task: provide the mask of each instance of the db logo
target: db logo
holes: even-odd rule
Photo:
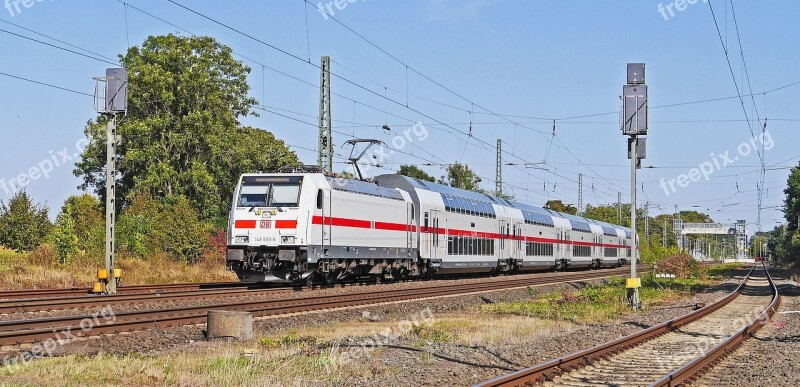
[[[267,229],[271,228],[271,220],[261,220],[260,223],[260,228],[265,229]]]

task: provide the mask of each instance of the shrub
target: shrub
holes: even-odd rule
[[[74,218],[74,212],[72,206],[67,202],[57,218],[56,223],[50,236],[50,240],[54,247],[58,256],[58,260],[61,265],[69,263],[74,256],[78,253],[79,245],[78,247],[79,239],[76,230]]]
[[[94,196],[86,194],[75,196],[70,196],[65,202],[62,212],[67,208],[71,208],[71,216],[73,220],[75,233],[80,241],[80,249],[92,255],[104,255],[105,243],[105,218],[104,209],[99,200]]]
[[[25,259],[26,264],[31,265],[36,265],[44,267],[49,267],[58,260],[58,254],[57,250],[53,245],[48,243],[44,243],[28,254],[27,259]]]
[[[681,255],[675,255],[667,257],[658,262],[656,269],[659,273],[672,274],[679,278],[698,278],[703,276],[700,266],[694,258],[688,255],[683,254]]]
[[[43,205],[33,203],[26,191],[20,191],[13,196],[7,205],[0,200],[0,244],[18,252],[32,251],[44,242],[52,226],[48,218],[48,208]]]
[[[161,203],[148,194],[144,193],[136,196],[129,207],[125,209],[120,218],[118,227],[120,247],[140,257],[149,257],[162,252],[167,253],[184,262],[197,262],[203,251],[208,245],[208,225],[202,222],[186,198],[179,196],[168,197]]]

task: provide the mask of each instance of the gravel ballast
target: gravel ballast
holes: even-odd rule
[[[800,285],[784,277],[782,271],[776,270],[772,274],[782,298],[779,310],[768,323],[751,338],[747,340],[733,353],[727,357],[698,381],[697,385],[716,386],[800,386],[800,365],[796,364],[800,356],[800,313]]]

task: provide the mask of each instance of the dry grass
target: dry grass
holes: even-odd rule
[[[572,322],[549,320],[523,316],[482,314],[456,315],[442,318],[433,324],[433,328],[446,332],[453,335],[455,343],[467,345],[483,345],[500,346],[516,344],[554,336],[562,333],[572,327]]]
[[[410,326],[398,320],[352,322],[302,328],[295,331],[277,331],[272,336],[243,343],[200,343],[156,356],[128,355],[69,356],[65,357],[41,359],[17,368],[0,368],[0,384],[29,386],[50,385],[81,386],[86,385],[161,385],[206,386],[234,385],[239,386],[284,386],[347,385],[348,381],[404,372],[400,369],[369,366],[372,362],[363,357],[355,361],[342,361],[342,352],[351,350],[338,346],[339,340],[346,337],[367,338],[390,329],[406,340],[422,340],[445,336],[450,344],[498,346],[528,342],[558,334],[569,328],[570,323],[515,316],[495,316],[476,311],[467,313],[438,316],[429,324],[413,325],[406,331],[400,327]],[[384,353],[381,348],[371,349],[369,353],[370,358],[379,359]],[[423,362],[428,356],[420,353],[420,358]]]
[[[336,364],[335,356],[336,349],[319,350],[303,345],[294,345],[268,349],[237,344],[214,343],[206,345],[202,344],[179,353],[156,356],[127,355],[123,356],[101,355],[92,357],[80,356],[41,359],[17,368],[0,367],[0,384],[27,386],[54,385],[66,386],[109,385],[141,386],[148,385],[210,386],[319,385],[330,385],[341,381],[346,369]]]
[[[18,253],[0,248],[0,289],[6,290],[25,289],[48,289],[77,287],[88,288],[95,281],[96,269],[103,265],[102,258],[85,255],[78,256],[66,265],[56,264],[55,254],[46,245],[30,253]],[[122,255],[117,259],[118,267],[123,269],[123,285],[190,282],[235,281],[236,276],[225,271],[223,259],[210,259],[201,263],[191,265],[178,262],[164,255],[155,256],[146,260]]]
[[[524,316],[490,314],[480,310],[475,310],[456,314],[438,315],[433,319],[426,322],[420,321],[416,324],[409,324],[403,321],[391,320],[372,322],[367,320],[328,325],[308,326],[290,330],[276,331],[272,337],[262,339],[262,341],[274,345],[281,342],[306,342],[313,341],[319,343],[331,342],[349,337],[371,337],[384,332],[389,332],[404,339],[470,345],[485,345],[500,346],[549,337],[562,333],[574,325],[568,321],[550,320]]]

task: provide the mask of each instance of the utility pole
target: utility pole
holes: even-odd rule
[[[108,68],[106,72],[106,77],[95,77],[94,110],[107,117],[106,144],[107,148],[106,171],[106,203],[105,207],[106,215],[105,269],[98,269],[98,281],[93,288],[94,293],[116,294],[117,288],[117,283],[121,278],[122,274],[121,270],[115,268],[115,235],[116,209],[115,190],[117,170],[116,162],[117,156],[117,149],[121,142],[121,138],[117,134],[117,118],[120,114],[124,116],[127,112],[128,72],[123,68]],[[104,84],[102,90],[103,96],[101,97],[101,84]]]
[[[583,174],[579,172],[578,179],[578,214],[583,214]]]
[[[617,210],[618,214],[618,219],[617,224],[620,225],[622,224],[622,219],[621,200],[622,196],[621,192],[618,192]]]
[[[111,115],[108,119],[106,135],[107,152],[106,195],[106,231],[105,254],[105,264],[108,276],[113,276],[115,265],[115,184],[117,171],[116,166],[117,149],[116,120],[115,115]],[[105,294],[116,294],[116,281],[106,278],[108,280],[105,289]]]
[[[649,202],[646,202],[644,209],[645,233],[646,238],[645,241],[648,245],[649,246],[650,235],[649,224]]]
[[[662,231],[662,246],[666,247],[667,241],[667,219],[664,219],[664,225]]]
[[[502,171],[502,140],[497,138],[496,155],[496,188],[495,192],[496,196],[501,197],[503,196]]]
[[[637,196],[636,181],[636,167],[637,163],[636,148],[638,144],[637,136],[633,134],[630,153],[632,162],[631,173],[631,219],[632,243],[631,276],[627,282],[628,294],[629,302],[632,307],[638,309],[640,306],[639,287],[641,287],[641,282],[637,275],[638,253],[638,243],[636,211]]]
[[[677,205],[675,205],[675,209],[673,219],[673,229],[675,234],[677,247],[682,253],[684,250],[684,246],[685,238],[682,231],[682,221],[680,217],[680,213]]]
[[[627,84],[623,86],[623,99],[621,129],[624,136],[629,136],[628,143],[628,150],[631,161],[631,229],[632,233],[631,276],[626,282],[626,287],[628,291],[628,299],[630,306],[636,309],[641,307],[639,291],[641,280],[637,274],[638,255],[637,218],[636,214],[637,206],[637,170],[640,166],[640,160],[646,158],[646,138],[642,136],[647,134],[648,124],[647,110],[648,88],[645,82],[645,63],[628,63],[627,68]]]
[[[321,61],[320,98],[319,119],[319,132],[318,155],[318,165],[324,172],[333,173],[333,149],[332,130],[331,107],[331,87],[330,60],[330,56],[322,56]]]

